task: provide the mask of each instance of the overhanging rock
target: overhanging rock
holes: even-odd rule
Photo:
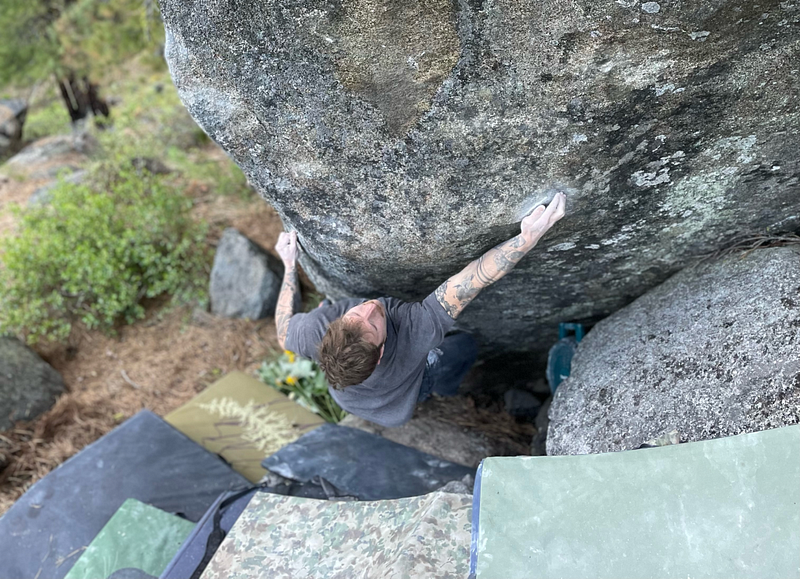
[[[388,294],[408,299],[419,299],[484,251],[516,233],[521,216],[559,188],[568,192],[568,215],[512,274],[484,292],[459,320],[493,350],[544,352],[554,340],[557,321],[599,318],[617,310],[729,236],[749,230],[796,230],[800,213],[800,4],[770,0],[757,5],[731,1],[685,4],[605,0],[536,2],[529,0],[470,1],[324,0],[161,0],[167,35],[166,55],[181,98],[197,122],[239,164],[263,197],[275,206],[288,228],[296,229],[306,254],[300,261],[320,290],[331,296]]]

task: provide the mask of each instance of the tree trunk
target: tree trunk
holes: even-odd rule
[[[62,97],[67,108],[72,122],[85,118],[90,110],[96,116],[109,116],[109,105],[98,95],[98,86],[90,81],[86,76],[76,80],[74,73],[70,74],[57,80]]]

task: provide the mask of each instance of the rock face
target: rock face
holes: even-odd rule
[[[637,448],[641,443],[676,429],[683,441],[696,441],[800,423],[800,249],[784,248],[757,250],[744,257],[738,254],[707,266],[684,270],[630,305],[596,325],[579,345],[570,377],[558,387],[552,403],[547,441],[547,454],[586,454]]]
[[[211,274],[210,287],[211,310],[214,314],[225,317],[238,318],[260,319],[273,314],[282,282],[283,266],[278,260],[233,228],[227,228],[224,233],[217,247]]]
[[[64,390],[64,386],[61,376],[35,353],[17,339],[8,337],[0,337],[0,432],[12,427],[16,420],[31,420],[49,409]]]
[[[0,99],[0,157],[17,149],[21,143],[23,126],[27,115],[27,102],[19,100]]]
[[[59,180],[56,180],[39,187],[35,190],[28,199],[27,203],[29,207],[49,204],[52,198],[51,191],[59,185]],[[83,170],[78,170],[63,177],[62,182],[74,185],[78,185],[83,183],[86,179],[87,175],[87,171]]]
[[[800,3],[769,0],[756,5],[728,0],[688,3],[617,0],[446,0],[226,0],[161,0],[167,35],[166,57],[181,98],[194,118],[238,163],[260,194],[277,209],[288,228],[297,230],[305,254],[300,261],[319,289],[332,297],[389,295],[418,300],[489,248],[515,234],[523,215],[558,189],[568,192],[568,215],[508,277],[483,292],[458,321],[490,349],[543,354],[555,340],[557,321],[598,319],[615,311],[736,233],[755,230],[789,231],[798,228],[800,205]]]

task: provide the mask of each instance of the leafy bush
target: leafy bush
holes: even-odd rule
[[[16,210],[18,234],[0,241],[0,330],[24,334],[31,343],[44,339],[63,340],[69,335],[73,323],[80,320],[89,328],[111,328],[120,318],[129,323],[144,316],[142,300],[167,293],[180,302],[204,300],[209,260],[204,226],[194,223],[189,215],[190,201],[156,177],[144,171],[140,174],[132,168],[121,168],[93,187],[61,182],[52,192],[51,204],[40,207]]]
[[[328,422],[337,423],[346,416],[346,412],[339,407],[330,395],[324,374],[321,370],[313,361],[297,356],[291,352],[285,351],[281,357],[272,361],[265,361],[257,372],[258,376],[262,381],[278,390],[308,409],[319,415]]]
[[[71,129],[71,121],[67,111],[60,99],[54,98],[42,106],[32,106],[29,111],[24,126],[23,136],[27,139],[34,140],[47,136],[56,134],[69,133]]]

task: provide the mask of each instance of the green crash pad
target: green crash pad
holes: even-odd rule
[[[257,483],[267,471],[260,465],[262,460],[306,433],[325,423],[323,419],[288,398],[273,388],[242,372],[232,372],[210,386],[186,404],[164,417],[167,422],[209,451],[220,455],[237,471],[253,483]]]
[[[783,579],[800,577],[800,425],[719,439],[632,451],[592,455],[543,457],[486,458],[476,479],[476,511],[471,566],[478,579],[569,578],[649,579],[682,577]]]
[[[392,500],[361,502],[338,502],[256,493],[238,519],[203,573],[200,579],[323,578],[396,579],[417,578],[432,579],[466,577],[468,573],[472,496],[437,491],[427,495]]]
[[[137,568],[151,575],[158,576],[163,572],[196,524],[136,500],[128,499],[121,506],[86,549],[64,579],[105,579],[115,571],[126,568]]]

